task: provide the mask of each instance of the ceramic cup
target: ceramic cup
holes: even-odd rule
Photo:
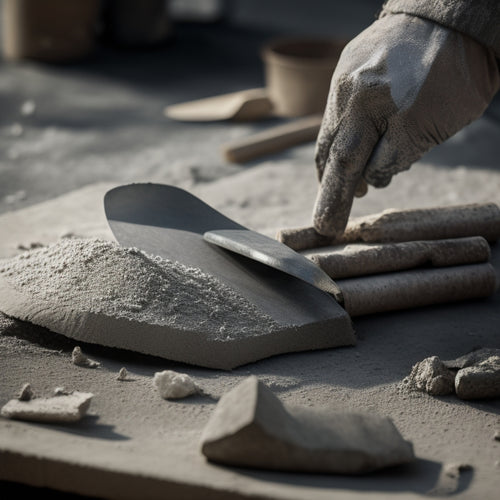
[[[341,52],[346,45],[345,41],[319,39],[305,39],[288,38],[272,41],[262,49],[262,58],[264,62],[266,84],[276,115],[286,117],[295,117],[318,113],[322,113],[326,104],[331,78]]]

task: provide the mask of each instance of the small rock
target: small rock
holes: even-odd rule
[[[31,400],[34,396],[34,394],[30,384],[26,383],[27,384],[24,384],[19,394],[18,399],[20,401],[27,401]]]
[[[462,356],[453,360],[443,361],[443,363],[447,368],[456,370],[464,368],[478,364],[493,356],[500,356],[500,349],[492,348],[480,348],[472,351]]]
[[[54,396],[57,396],[68,395],[72,393],[71,391],[67,391],[64,387],[56,387],[54,390]]]
[[[84,367],[93,368],[100,366],[99,362],[89,359],[86,355],[85,356],[78,345],[72,350],[72,361],[75,365]]]
[[[470,464],[456,463],[450,463],[445,465],[444,470],[445,474],[449,477],[454,478],[458,478],[462,472],[469,471],[473,469],[473,468]]]
[[[118,380],[122,381],[127,379],[128,373],[125,367],[122,367],[119,372],[118,377],[117,375],[117,380]]]
[[[202,453],[211,461],[228,465],[287,471],[322,473],[364,474],[381,468],[414,461],[413,444],[404,440],[390,419],[372,414],[363,414],[321,411],[307,407],[285,407],[277,397],[260,381],[254,376],[250,376],[220,399],[202,435]]]
[[[36,106],[35,101],[31,100],[26,100],[22,105],[20,109],[21,114],[24,116],[29,116],[34,114],[36,109]]]
[[[27,194],[25,190],[20,190],[5,196],[4,201],[7,204],[12,204],[25,200],[27,196]]]
[[[457,373],[455,381],[455,390],[458,397],[465,400],[478,399],[488,399],[500,397],[500,356],[494,355],[476,364],[460,369]]]
[[[493,439],[497,441],[500,441],[500,430],[496,430],[494,434]]]
[[[408,383],[414,388],[434,396],[442,396],[454,393],[455,378],[455,374],[445,366],[438,356],[432,356],[421,361],[414,365],[408,378]]]
[[[188,375],[169,370],[155,373],[153,382],[163,399],[180,399],[194,394],[199,392],[199,389],[191,377]]]
[[[9,128],[8,132],[11,137],[19,137],[23,135],[24,131],[24,129],[22,125],[18,123],[13,123]]]
[[[26,401],[21,401],[17,399],[11,400],[2,407],[0,414],[7,418],[17,419],[31,421],[54,423],[61,422],[74,422],[80,420],[86,413],[90,405],[93,394],[74,391],[71,395],[62,395],[49,398],[37,398]]]
[[[17,249],[25,251],[34,250],[32,249],[42,248],[44,245],[42,243],[38,242],[31,242],[28,246],[21,244],[20,243],[17,247]]]

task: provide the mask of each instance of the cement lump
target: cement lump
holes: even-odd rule
[[[203,432],[201,444],[202,452],[209,461],[227,465],[276,470],[319,473],[362,474],[393,465],[410,462],[414,459],[412,443],[404,440],[389,418],[374,415],[337,412],[324,412],[306,407],[285,407],[277,397],[255,376],[250,376],[233,389],[222,396]]]
[[[490,348],[482,348],[473,351],[453,360],[443,361],[444,365],[451,369],[458,369],[455,381],[455,390],[458,397],[465,400],[480,399],[500,398],[500,349]]]
[[[84,367],[93,368],[97,368],[101,364],[98,362],[90,359],[82,352],[80,347],[76,346],[72,352],[72,361],[75,365]]]
[[[156,372],[154,375],[153,382],[162,398],[167,399],[177,399],[184,398],[199,392],[199,389],[193,379],[188,375],[170,370],[166,370],[161,372]]]
[[[410,374],[407,380],[414,388],[435,396],[442,396],[454,393],[455,374],[445,366],[438,356],[432,356],[417,363],[413,366]]]
[[[442,361],[436,356],[429,357],[413,366],[410,374],[404,381],[410,390],[419,390],[434,396],[441,396],[455,393],[458,398],[466,400],[500,398],[500,349],[483,348],[471,352],[453,360]]]
[[[20,401],[27,401],[31,400],[34,396],[33,390],[32,389],[31,384],[27,383],[22,387],[18,397],[19,402]]]
[[[492,356],[475,365],[460,369],[457,374],[455,382],[455,390],[458,397],[465,400],[474,399],[487,399],[500,397],[500,356]]]
[[[33,398],[27,401],[22,401],[18,399],[12,399],[3,406],[0,413],[3,417],[22,420],[51,423],[68,422],[75,422],[80,420],[86,413],[90,405],[93,394],[76,391],[70,394],[56,396],[48,398]]]

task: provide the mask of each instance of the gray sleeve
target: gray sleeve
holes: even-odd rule
[[[500,0],[387,0],[383,6],[380,17],[389,14],[404,13],[430,20],[465,34],[493,50],[496,56],[500,59]]]

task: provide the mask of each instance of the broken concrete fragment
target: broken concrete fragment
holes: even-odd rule
[[[155,373],[153,381],[162,398],[167,399],[180,399],[194,394],[199,392],[199,389],[193,380],[189,375],[180,373],[170,370],[166,370],[164,371]]]
[[[478,399],[500,398],[500,356],[494,355],[476,364],[460,369],[457,373],[455,381],[455,391],[458,397],[465,400]]]
[[[494,348],[480,348],[472,351],[453,360],[442,361],[447,368],[454,369],[460,369],[476,365],[488,359],[493,356],[500,357],[500,349]]]
[[[100,366],[100,363],[96,361],[90,359],[82,352],[80,347],[76,346],[72,352],[72,361],[75,365],[84,367],[93,368]]]
[[[438,356],[433,356],[424,359],[413,366],[410,374],[405,381],[408,385],[410,389],[419,390],[434,396],[442,396],[454,393],[455,374],[445,366]]]
[[[34,394],[30,384],[26,383],[27,384],[24,384],[19,394],[18,399],[20,401],[27,401],[31,400],[34,396]]]
[[[53,392],[54,394],[54,396],[69,395],[73,392],[71,391],[66,390],[64,387],[56,387]]]
[[[88,410],[93,394],[80,392],[74,392],[68,395],[55,396],[48,398],[37,398],[26,401],[21,401],[17,399],[12,399],[2,407],[0,414],[4,417],[8,418],[32,421],[53,423],[64,422],[75,422],[81,419]]]
[[[275,395],[254,376],[250,376],[222,397],[203,432],[201,448],[208,460],[228,465],[288,471],[323,473],[362,474],[385,467],[412,461],[414,457],[412,444],[404,440],[390,419],[381,416],[339,412],[323,412],[307,407],[301,408],[285,407]]]
[[[473,469],[473,468],[470,464],[458,463],[449,463],[444,466],[444,473],[449,477],[454,478],[458,478],[462,472],[469,471]]]

